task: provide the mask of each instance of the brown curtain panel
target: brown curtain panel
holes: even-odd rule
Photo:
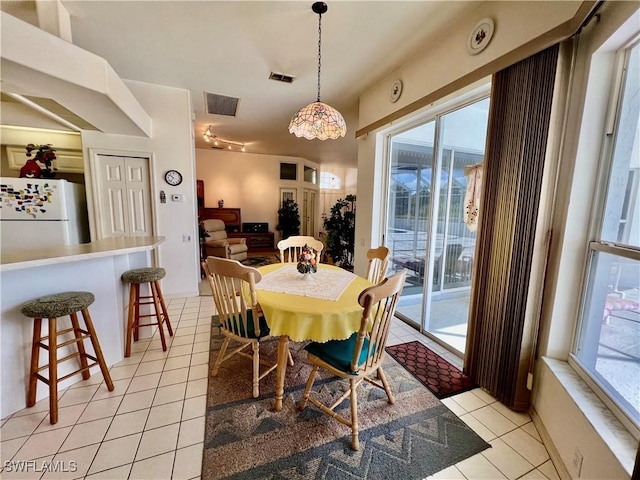
[[[474,288],[467,339],[465,372],[478,384],[507,406],[515,410],[527,410],[530,402],[530,392],[526,387],[526,376],[531,345],[524,345],[523,334],[536,225],[549,127],[559,47],[555,45],[493,75],[491,103],[484,176],[483,208],[478,240],[478,257],[475,265]]]

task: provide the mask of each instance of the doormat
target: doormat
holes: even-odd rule
[[[437,398],[442,399],[478,387],[475,383],[459,369],[418,341],[414,341],[386,347],[386,351],[401,365],[434,394]]]

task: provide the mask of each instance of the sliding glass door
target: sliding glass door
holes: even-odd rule
[[[422,124],[391,136],[389,140],[389,190],[388,194],[386,243],[391,252],[392,270],[408,269],[408,279],[396,311],[404,320],[463,354],[465,345],[476,234],[474,226],[466,223],[465,204],[468,183],[483,161],[489,103],[489,98],[484,98],[473,103],[441,114]]]

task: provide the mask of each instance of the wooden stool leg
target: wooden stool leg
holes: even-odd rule
[[[37,375],[39,364],[39,359],[41,335],[42,318],[34,318],[34,324],[32,346],[30,371],[28,392],[27,399],[27,407],[31,407],[35,405],[36,401],[37,385],[38,380]]]
[[[57,319],[54,317],[49,319],[49,330],[48,335],[49,339],[48,343],[49,355],[49,390],[50,396],[49,400],[50,410],[50,423],[53,424],[57,423],[58,419],[58,395],[57,356]]]
[[[82,338],[82,331],[81,333],[76,311],[70,314],[71,321],[73,328],[75,337],[77,341],[77,347],[79,351],[80,355],[80,365],[82,369],[82,376],[84,380],[90,379],[90,373],[88,364],[86,351],[84,345],[84,341]]]
[[[101,371],[106,384],[109,391],[114,391],[114,386],[104,359],[102,351],[90,316],[88,309],[84,308],[82,313],[90,338]]]
[[[135,313],[134,320],[134,341],[138,342],[139,338],[139,333],[140,311],[140,302],[141,298],[140,293],[140,284],[136,283],[131,285],[133,289],[134,287],[135,293],[135,305],[134,309]]]
[[[155,282],[150,282],[151,294],[153,300],[156,319],[157,319],[157,324],[162,346],[163,351],[167,350],[166,340],[165,340],[163,324],[163,316],[162,316],[160,303],[158,295],[157,282],[153,281]]]
[[[168,331],[170,336],[173,336],[173,330],[170,321],[166,304],[163,297],[159,282],[156,281],[155,283],[162,310],[163,317],[165,322],[166,322]]]
[[[129,357],[131,353],[132,336],[132,332],[134,323],[135,295],[135,291],[134,284],[130,284],[130,295],[128,311],[127,329],[126,336],[125,353],[125,357]]]

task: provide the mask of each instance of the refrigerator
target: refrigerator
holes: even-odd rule
[[[69,245],[89,242],[89,234],[86,199],[84,186],[59,179],[41,179],[0,177],[0,250],[3,254],[62,245]]]

